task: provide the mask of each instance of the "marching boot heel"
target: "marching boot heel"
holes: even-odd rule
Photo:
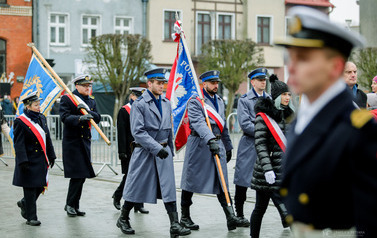
[[[171,225],[170,228],[170,234],[171,238],[175,238],[181,236],[185,236],[191,234],[191,230],[184,227],[179,224],[178,219],[178,213],[176,212],[170,212],[168,213]]]

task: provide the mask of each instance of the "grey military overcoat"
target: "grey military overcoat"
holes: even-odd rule
[[[250,187],[252,178],[254,165],[256,161],[257,156],[254,143],[255,142],[254,133],[255,114],[254,110],[254,106],[258,98],[254,93],[252,89],[249,92],[241,96],[238,102],[237,113],[238,121],[240,126],[244,133],[240,140],[237,152],[236,164],[234,178],[234,184],[244,187]],[[265,93],[269,97],[271,96]]]
[[[226,125],[225,125],[222,133],[214,120],[210,118],[210,122],[212,127],[213,132],[211,132],[206,123],[203,108],[198,100],[193,97],[188,103],[188,116],[190,125],[190,129],[196,131],[200,136],[190,135],[188,138],[182,174],[181,187],[184,190],[197,193],[216,194],[220,193],[221,189],[214,158],[211,153],[207,144],[210,139],[215,138],[215,135],[221,135],[221,140],[218,140],[220,148],[220,157],[221,165],[228,188],[227,164],[225,152],[233,148]],[[224,121],[226,121],[224,111],[224,104],[222,100],[219,96],[215,95],[217,98],[219,111],[218,112]],[[211,101],[205,97],[205,103],[214,108],[215,108]]]
[[[172,135],[171,112],[171,107],[170,103],[166,98],[162,97],[161,103],[162,111],[162,116],[149,93],[147,91],[132,104],[130,119],[131,125],[131,131],[135,142],[143,147],[136,147],[133,152],[130,161],[128,174],[123,193],[123,197],[126,201],[138,203],[156,203],[158,198],[162,198],[163,202],[169,202],[176,201],[176,191],[173,161],[173,148]],[[168,146],[165,149],[169,152],[169,156],[165,159],[161,159],[156,155],[164,147],[159,143],[167,142]]]

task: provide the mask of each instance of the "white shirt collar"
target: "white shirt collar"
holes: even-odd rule
[[[295,128],[295,134],[301,134],[308,125],[319,112],[333,99],[343,91],[347,87],[343,80],[340,79],[326,90],[318,99],[311,103],[309,101],[305,94],[302,97],[301,102],[299,110],[297,114],[297,122]]]

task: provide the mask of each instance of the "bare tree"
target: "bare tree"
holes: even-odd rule
[[[358,83],[361,87],[370,91],[371,90],[371,86],[372,80],[377,74],[377,48],[365,48],[354,52],[351,56],[350,60],[354,62],[356,65],[358,69]]]
[[[112,88],[115,96],[115,101],[113,114],[114,124],[116,120],[118,112],[125,100],[130,86],[137,86],[143,74],[148,68],[148,62],[152,58],[150,53],[151,49],[151,43],[140,35],[106,34],[91,38],[91,44],[88,48],[88,52],[86,62],[96,67],[90,67],[90,73],[93,75],[94,79],[100,81],[106,89],[106,84]]]
[[[247,80],[247,73],[258,66],[264,63],[263,49],[256,46],[256,43],[250,40],[216,40],[206,43],[202,48],[202,54],[199,59],[200,64],[200,68],[202,71],[211,70],[219,70],[220,72],[221,83],[229,90],[228,98],[228,102],[226,110],[226,116],[230,115],[233,105],[234,95],[242,82]]]

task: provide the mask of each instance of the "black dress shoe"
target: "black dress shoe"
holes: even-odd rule
[[[26,224],[32,226],[38,226],[42,223],[38,220],[29,220],[31,221],[27,221]]]
[[[112,197],[113,199],[113,203],[114,207],[118,210],[121,210],[121,206],[120,199],[116,198],[115,193]]]
[[[85,216],[86,213],[82,211],[78,210],[80,209],[75,209],[75,210],[77,214],[77,216]]]
[[[134,208],[134,213],[137,213],[139,211],[141,213],[145,214],[149,214],[149,211],[144,208],[145,207],[141,207],[139,208]]]
[[[70,217],[74,217],[78,215],[75,209],[75,208],[72,207],[68,205],[66,205],[64,209],[67,213],[68,216]]]
[[[26,211],[23,203],[21,200],[17,202],[17,206],[21,209],[21,216],[25,219],[27,219],[26,215]]]

